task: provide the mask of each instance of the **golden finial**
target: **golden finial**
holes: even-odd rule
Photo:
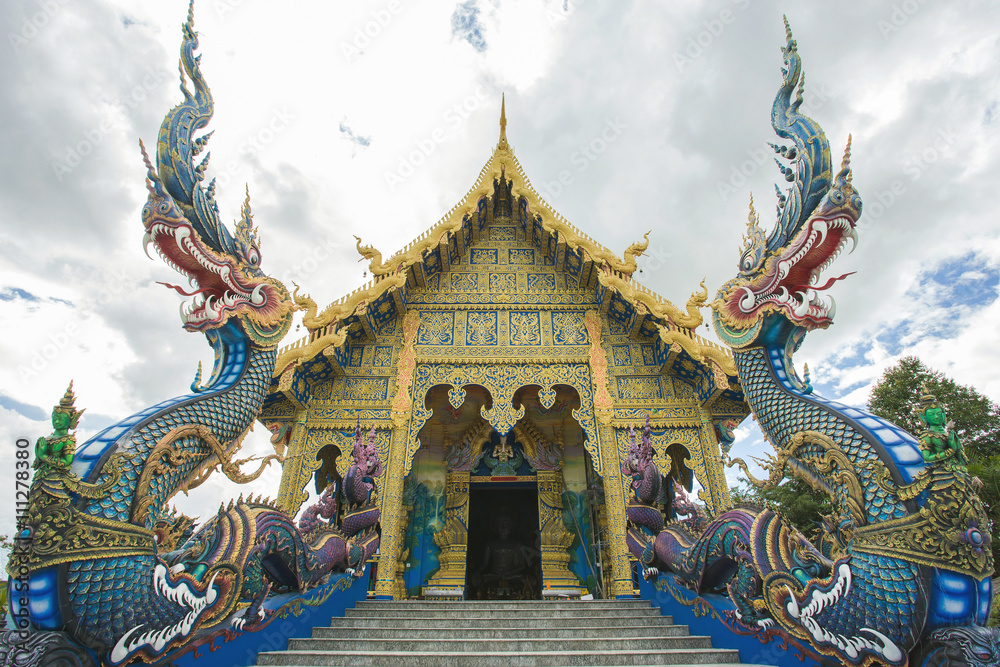
[[[502,148],[504,149],[508,148],[508,144],[506,134],[506,130],[507,122],[505,112],[505,94],[502,94],[502,100],[500,122],[500,135],[498,144],[498,148]]]
[[[53,417],[57,413],[66,415],[69,421],[66,429],[75,429],[81,416],[85,410],[77,410],[75,406],[75,395],[73,391],[73,383],[71,379],[68,387],[58,405],[53,408]]]

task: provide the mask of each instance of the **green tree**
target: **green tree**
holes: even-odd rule
[[[868,406],[872,412],[916,434],[923,429],[915,412],[925,388],[944,406],[949,420],[953,422],[968,457],[970,473],[983,483],[979,493],[991,523],[991,531],[995,532],[1000,526],[1000,406],[971,387],[960,385],[940,372],[930,369],[915,356],[907,356],[889,368],[871,390]],[[995,535],[992,544],[994,562],[1000,565],[1000,535]]]
[[[960,385],[940,372],[929,368],[915,356],[903,357],[896,365],[887,369],[881,379],[873,386],[869,396],[868,407],[873,413],[895,423],[913,433],[919,433],[923,429],[916,413],[924,384],[944,407],[971,460],[980,460],[1000,456],[1000,406],[995,403],[972,387]]]
[[[734,505],[749,504],[772,506],[789,520],[793,526],[810,539],[815,538],[823,515],[832,513],[832,506],[828,496],[823,492],[815,490],[805,482],[795,477],[790,477],[772,489],[760,489],[748,484],[745,479],[739,478],[746,486],[731,488],[731,498]]]

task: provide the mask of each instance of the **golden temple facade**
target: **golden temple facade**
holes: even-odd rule
[[[502,108],[500,139],[470,192],[433,227],[388,259],[358,240],[358,249],[369,261],[373,281],[322,310],[307,296],[297,295],[309,335],[280,351],[271,391],[261,416],[284,463],[278,505],[293,516],[309,498],[308,491],[347,473],[356,424],[375,431],[384,471],[376,481],[382,533],[374,593],[379,597],[469,598],[620,597],[633,595],[633,567],[625,541],[625,507],[631,492],[621,466],[632,428],[639,432],[648,418],[659,471],[690,489],[693,474],[710,515],[728,509],[729,497],[720,456],[734,426],[749,414],[729,352],[695,334],[707,294],[702,287],[681,310],[632,279],[648,240],[631,245],[621,258],[571,225],[534,191],[507,141],[505,113]]]

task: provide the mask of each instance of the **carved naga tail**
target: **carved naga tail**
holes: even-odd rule
[[[167,285],[190,299],[179,309],[185,329],[203,333],[216,353],[212,377],[188,394],[156,404],[102,431],[76,450],[71,430],[79,417],[70,396],[54,411],[54,435],[39,441],[27,517],[20,527],[11,572],[28,580],[28,591],[12,590],[11,613],[34,631],[60,637],[50,645],[82,645],[106,665],[159,661],[202,629],[212,627],[226,618],[240,601],[252,599],[271,585],[306,588],[325,573],[351,565],[332,541],[307,544],[288,518],[273,509],[240,504],[241,511],[255,515],[257,541],[248,545],[224,530],[222,517],[192,537],[201,554],[169,562],[158,554],[154,530],[173,494],[201,483],[218,466],[236,482],[248,482],[261,472],[244,476],[233,456],[244,434],[258,415],[272,377],[278,344],[290,327],[294,304],[282,283],[262,273],[260,249],[247,196],[234,235],[220,221],[212,183],[202,186],[208,155],[195,164],[210,135],[195,136],[213,116],[213,99],[200,70],[192,8],[184,25],[181,53],[181,102],[166,115],[159,132],[154,165],[146,153],[148,200],[143,209],[144,242],[185,278],[191,288]],[[267,560],[269,573],[288,571],[289,577],[262,576],[260,561]],[[225,560],[220,555],[220,542],[211,534],[231,540]]]
[[[927,442],[948,442],[948,438],[916,438],[898,427],[864,411],[818,396],[796,373],[791,359],[808,331],[829,327],[835,314],[834,302],[819,295],[845,276],[823,280],[822,273],[849,242],[855,245],[862,202],[851,180],[849,139],[840,171],[833,176],[828,141],[817,123],[800,112],[802,97],[801,61],[786,21],[783,80],[772,109],[772,126],[787,145],[773,144],[782,174],[792,186],[778,197],[778,221],[769,235],[760,227],[753,204],[737,277],[723,285],[712,304],[716,332],[733,350],[741,384],[764,435],[776,448],[768,463],[769,480],[751,480],[760,485],[776,485],[788,471],[829,494],[835,507],[815,547],[771,510],[738,509],[722,514],[700,535],[674,523],[647,540],[636,523],[629,530],[630,546],[652,574],[667,568],[700,592],[726,586],[742,626],[781,633],[807,646],[830,665],[997,664],[988,657],[1000,644],[982,625],[990,607],[992,562],[987,519],[957,447],[936,446],[929,457]],[[965,662],[946,663],[942,657],[950,651],[966,655]],[[957,641],[968,647],[993,646],[987,651],[956,649]]]

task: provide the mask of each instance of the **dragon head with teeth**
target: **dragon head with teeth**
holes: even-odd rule
[[[185,39],[182,49],[181,89],[185,99],[169,112],[161,125],[157,143],[156,170],[143,148],[149,195],[141,216],[145,229],[144,246],[152,245],[163,260],[187,279],[192,287],[190,292],[179,286],[167,285],[192,300],[181,306],[181,319],[188,330],[208,333],[235,319],[255,345],[267,348],[276,346],[290,328],[294,306],[286,287],[260,270],[261,256],[256,230],[253,226],[248,193],[234,235],[222,224],[214,197],[215,182],[202,186],[210,152],[195,165],[195,160],[205,148],[211,133],[194,136],[208,125],[214,111],[214,102],[194,54],[198,41],[189,9],[189,22],[184,25]],[[194,87],[193,93],[188,90],[185,74]]]
[[[791,140],[795,146],[771,144],[777,154],[791,163],[788,167],[777,161],[782,173],[792,184],[787,192],[778,191],[778,221],[769,235],[762,229],[751,198],[748,228],[741,254],[738,275],[722,286],[712,304],[716,331],[725,342],[735,348],[746,347],[759,339],[766,323],[778,316],[787,326],[779,327],[783,331],[807,331],[830,326],[836,311],[834,299],[819,294],[850,274],[824,280],[822,274],[850,242],[852,252],[857,243],[857,222],[861,215],[862,201],[852,183],[849,137],[840,172],[832,178],[829,143],[818,123],[798,112],[802,101],[801,63],[789,31],[788,44],[783,49],[785,59],[784,80],[772,107],[772,124],[779,137]]]
[[[214,238],[185,216],[152,169],[147,159],[149,196],[142,212],[142,220],[145,227],[144,245],[153,247],[163,260],[187,279],[191,287],[189,291],[180,286],[161,283],[192,299],[182,305],[180,311],[183,324],[188,330],[204,332],[221,327],[232,318],[237,318],[248,336],[257,344],[266,347],[276,345],[291,325],[292,302],[287,289],[278,281],[265,275],[260,268],[261,255],[256,230],[253,226],[248,194],[243,206],[241,218],[236,225],[236,236],[231,236],[226,228],[220,224]]]

